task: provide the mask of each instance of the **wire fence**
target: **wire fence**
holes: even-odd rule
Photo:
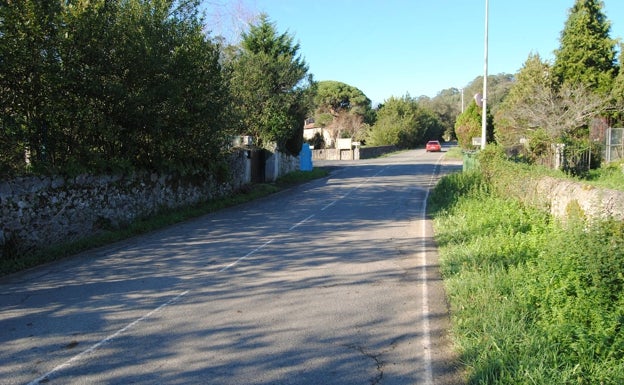
[[[549,168],[556,169],[560,169],[568,173],[575,175],[580,175],[589,172],[590,169],[599,167],[601,163],[602,153],[602,146],[598,143],[591,143],[583,145],[575,145],[553,144],[539,155],[535,158],[534,162]]]
[[[608,162],[616,161],[620,159],[624,158],[624,128],[608,128],[606,135],[606,143],[604,155],[605,160]]]

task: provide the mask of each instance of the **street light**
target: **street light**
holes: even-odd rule
[[[464,111],[464,89],[462,88],[460,89],[461,95],[461,112],[463,115]]]
[[[489,0],[485,0],[485,23],[484,46],[484,67],[483,88],[482,111],[482,121],[481,144],[481,149],[485,149],[486,144],[487,130],[487,87],[488,65],[488,20]]]
[[[488,65],[488,15],[489,1],[485,0],[485,27],[484,50],[484,68],[483,87],[482,110],[482,116],[481,149],[485,149],[486,144],[487,128],[487,87]]]

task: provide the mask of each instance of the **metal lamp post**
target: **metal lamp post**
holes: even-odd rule
[[[484,50],[484,70],[483,85],[482,108],[482,121],[481,144],[481,149],[485,149],[486,144],[487,130],[487,87],[488,65],[488,17],[489,1],[485,0],[485,27]]]

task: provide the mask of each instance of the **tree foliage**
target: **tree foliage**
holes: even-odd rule
[[[316,92],[314,98],[314,116],[316,124],[326,129],[329,133],[334,143],[338,137],[346,137],[360,140],[363,132],[374,120],[374,114],[371,108],[371,101],[362,91],[355,87],[338,81],[318,81]]]
[[[610,91],[613,79],[616,74],[615,59],[616,54],[615,47],[616,42],[609,37],[610,23],[602,10],[603,2],[599,0],[576,0],[574,5],[570,10],[569,14],[560,38],[560,47],[555,52],[555,61],[553,67],[553,74],[559,84],[569,83],[574,85],[579,84],[604,94]]]
[[[455,88],[450,88],[440,91],[433,99],[426,96],[418,97],[417,102],[423,107],[429,109],[437,115],[442,125],[444,138],[449,139],[456,139],[455,134],[454,125],[458,115],[461,113],[462,103],[462,90]]]
[[[605,137],[603,132],[607,119],[622,119],[615,106],[623,101],[622,92],[624,86],[615,61],[615,41],[609,37],[610,24],[602,11],[603,3],[597,0],[576,0],[570,11],[560,38],[560,47],[555,52],[555,59],[553,64],[542,61],[539,55],[530,55],[517,75],[515,83],[496,114],[496,139],[507,147],[518,147],[522,138],[530,139],[526,148],[529,159],[537,158],[555,143],[579,144],[589,147],[592,138]]]
[[[423,96],[418,98],[418,101],[421,106],[431,109],[438,116],[444,127],[444,137],[450,139],[456,139],[455,124],[458,117],[461,113],[463,108],[465,109],[473,99],[475,95],[482,92],[483,88],[483,76],[478,76],[462,89],[451,88],[440,91],[435,97],[431,98]],[[493,114],[497,111],[502,102],[505,98],[514,83],[514,75],[502,73],[488,76],[488,109]]]
[[[543,85],[536,85],[533,89],[531,102],[517,104],[514,109],[510,111],[508,115],[512,120],[523,121],[526,127],[533,129],[542,128],[554,142],[568,137],[573,137],[578,129],[588,126],[593,119],[606,113],[610,107],[605,97],[590,90],[579,84],[575,85],[564,84],[557,89]]]
[[[614,104],[614,108],[615,112],[613,114],[614,120],[622,122],[624,119],[624,71],[622,68],[622,63],[624,63],[624,44],[620,44],[618,63],[619,62],[618,73],[614,80],[613,86],[611,92],[611,97]]]
[[[473,99],[464,111],[457,119],[455,129],[459,146],[464,149],[471,149],[475,147],[472,144],[472,139],[478,137],[482,137],[482,108],[479,107]],[[486,142],[493,142],[493,119],[489,111],[487,111],[486,124]]]
[[[404,148],[413,148],[424,143],[428,140],[436,139],[440,139],[443,132],[443,126],[441,122],[434,112],[429,109],[420,106],[417,100],[407,95],[400,98],[392,97],[384,103],[377,113],[377,121],[368,134],[366,142],[370,145],[394,145]]]
[[[2,142],[2,153],[27,153],[34,169],[104,171],[113,167],[127,167],[154,170],[177,170],[188,172],[212,167],[222,152],[227,137],[223,131],[227,93],[219,62],[219,48],[203,33],[201,20],[197,16],[199,2],[193,1],[154,0],[150,1],[132,0],[49,2],[25,0],[0,9],[0,47],[2,51],[0,86],[2,90],[2,126],[9,139]],[[10,162],[2,166],[17,171],[29,165],[25,162]]]
[[[48,158],[49,152],[45,147],[52,133],[49,128],[48,118],[56,109],[52,101],[57,95],[58,74],[60,70],[59,53],[60,28],[62,17],[62,10],[58,2],[44,2],[33,0],[25,0],[0,5],[0,100],[2,108],[1,113],[3,133],[0,145],[1,160],[5,162],[0,168],[6,173],[15,164],[23,164],[25,155],[28,149],[35,160],[43,162]]]
[[[306,63],[298,54],[299,46],[293,42],[293,37],[286,33],[279,34],[275,26],[266,15],[261,15],[259,23],[249,25],[249,31],[243,34],[242,42],[237,53],[229,64],[230,72],[230,87],[234,102],[232,109],[235,119],[234,125],[238,133],[252,135],[257,139],[260,146],[270,146],[274,144],[280,149],[295,155],[299,153],[303,140],[303,124],[311,104],[311,95],[314,85]]]
[[[527,128],[535,129],[539,123],[519,111],[524,111],[528,108],[533,108],[537,102],[535,96],[538,92],[552,88],[552,81],[550,65],[542,60],[539,54],[530,54],[526,61],[515,77],[515,81],[508,94],[494,115],[495,131],[496,141],[503,146],[512,146],[518,144],[521,137],[525,137]]]
[[[338,115],[344,111],[364,116],[371,107],[371,102],[362,91],[355,87],[338,81],[320,81],[314,98],[317,113],[328,113],[334,116]]]

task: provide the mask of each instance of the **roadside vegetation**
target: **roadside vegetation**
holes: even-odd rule
[[[496,170],[496,179],[521,180],[528,175],[537,176],[551,173],[535,167],[509,167],[509,162],[488,150],[479,157],[481,168],[444,177],[431,194],[429,207],[434,217],[436,238],[440,248],[440,264],[451,308],[453,340],[469,373],[468,384],[624,384],[624,222],[587,223],[574,216],[565,223],[551,217],[548,213],[526,205],[491,183],[493,175],[487,175],[487,170]]]
[[[321,168],[315,168],[311,171],[298,171],[287,174],[280,178],[274,183],[262,183],[249,185],[240,191],[230,196],[205,202],[197,205],[180,209],[163,209],[156,215],[138,219],[123,228],[107,229],[90,237],[69,243],[64,243],[30,253],[25,253],[18,259],[0,259],[0,276],[5,275],[73,255],[88,250],[107,245],[169,226],[223,209],[258,199],[269,195],[312,180],[322,178],[328,175],[328,170]]]
[[[70,2],[23,0],[0,6],[0,124],[3,134],[0,138],[0,175],[3,179],[28,174],[130,173],[136,170],[193,175],[221,173],[234,136],[253,136],[255,146],[296,156],[302,147],[303,124],[312,103],[314,82],[293,35],[279,32],[267,15],[259,15],[232,45],[209,34],[200,1],[154,0],[103,1],[79,0]]]
[[[591,170],[584,180],[591,185],[618,190],[624,190],[624,162],[621,161],[615,162],[605,165],[599,169]]]

